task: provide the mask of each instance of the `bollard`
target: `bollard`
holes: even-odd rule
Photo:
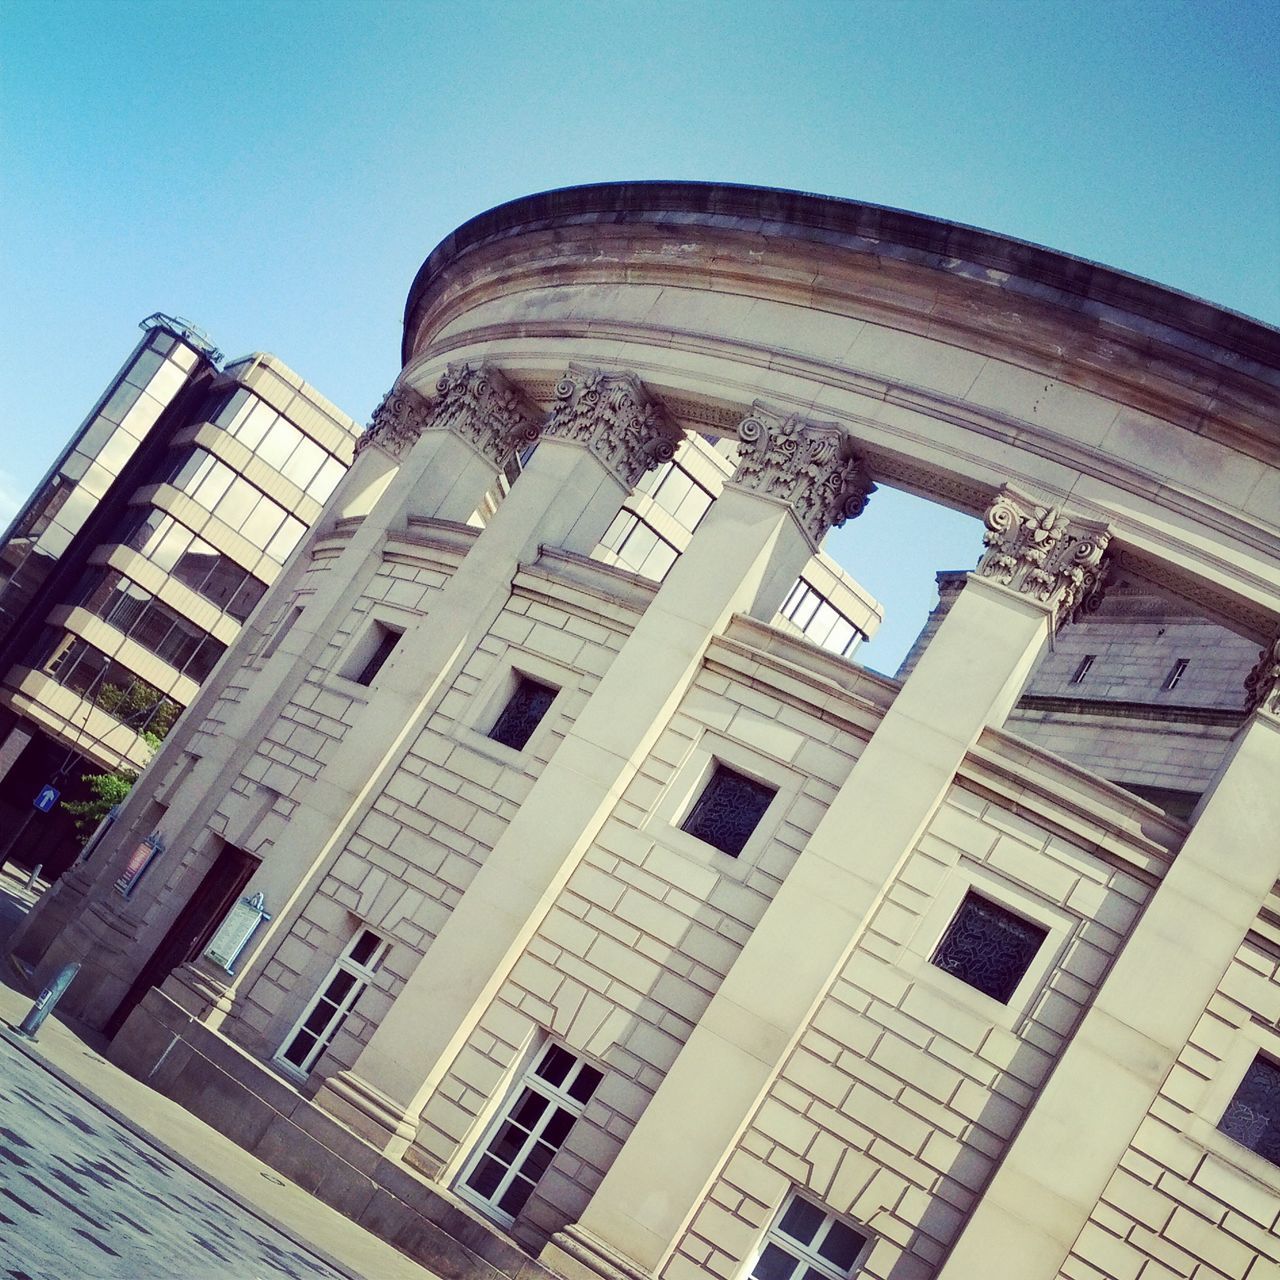
[[[43,864],[38,862],[31,870],[24,886],[24,891],[31,891],[42,869]]]
[[[80,963],[70,963],[61,968],[51,982],[40,994],[19,1027],[15,1028],[15,1033],[35,1042],[40,1027],[80,969]]]

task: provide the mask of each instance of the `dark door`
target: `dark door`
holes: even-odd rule
[[[112,1038],[151,988],[161,984],[175,968],[198,955],[211,939],[216,928],[234,903],[259,864],[259,859],[231,845],[224,844],[218,856],[147,961],[130,989],[104,1027],[105,1033]]]

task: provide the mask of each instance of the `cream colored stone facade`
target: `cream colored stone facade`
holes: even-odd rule
[[[1186,597],[1260,646],[1280,627],[1275,416],[1280,347],[1273,331],[1137,280],[982,233],[864,206],[748,189],[640,184],[552,193],[494,211],[459,230],[424,264],[407,306],[403,371],[330,507],[128,805],[115,836],[48,896],[16,947],[43,972],[74,957],[85,966],[64,1000],[81,1017],[119,1024],[112,1056],[405,1250],[456,1275],[690,1278],[783,1274],[783,1254],[834,1280],[1130,1280],[1275,1274],[1280,1168],[1218,1128],[1247,1071],[1279,1059],[1280,658],[1269,648],[1250,682],[1250,705],[1196,811],[1184,821],[1027,738],[1011,715],[1047,647],[1097,607],[1117,570]],[[986,550],[904,681],[877,676],[774,623],[827,528],[862,511],[875,480],[900,485],[986,515]],[[739,437],[736,469],[659,583],[592,556],[638,485],[692,434]],[[260,861],[247,887],[270,911],[231,964],[209,952],[198,907],[228,847]],[[996,995],[950,946],[962,915],[1003,956]],[[157,831],[166,845],[142,877],[116,888],[137,841]],[[536,435],[538,447],[478,530],[469,520]],[[142,983],[147,955],[173,954],[172,972]]]

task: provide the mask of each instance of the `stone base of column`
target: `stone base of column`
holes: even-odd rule
[[[314,1098],[315,1104],[392,1159],[401,1159],[416,1136],[417,1129],[404,1114],[402,1106],[348,1070],[344,1070],[327,1079]]]
[[[87,867],[79,865],[70,869],[42,895],[12,934],[9,946],[10,953],[29,968],[38,965],[53,942],[80,913],[94,880]]]
[[[580,1225],[576,1223],[555,1234],[539,1255],[539,1262],[569,1280],[652,1280],[652,1274],[609,1246]]]

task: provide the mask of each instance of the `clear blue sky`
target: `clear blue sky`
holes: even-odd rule
[[[229,355],[269,349],[362,421],[397,373],[402,302],[421,259],[456,224],[494,204],[533,191],[580,182],[668,177],[760,183],[870,200],[1007,232],[1147,276],[1275,323],[1280,317],[1280,9],[1274,1],[962,0],[605,3],[258,0],[204,4],[8,0],[0,12],[0,441],[0,517],[31,488],[134,342],[137,320],[161,309],[199,323]],[[977,526],[883,492],[833,550],[888,605],[891,621],[866,660],[891,670],[931,604],[933,569],[973,563]]]

